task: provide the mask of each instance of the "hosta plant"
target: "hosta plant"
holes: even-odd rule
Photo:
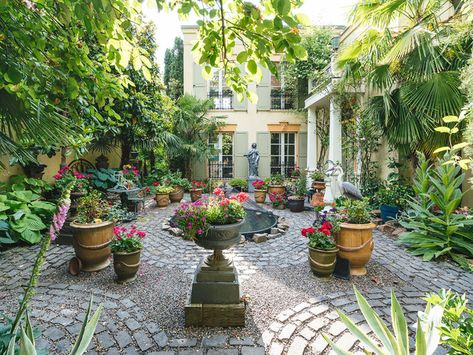
[[[390,330],[386,324],[372,308],[367,301],[355,287],[354,289],[359,307],[368,325],[371,329],[376,339],[369,336],[358,326],[343,313],[338,310],[337,311],[342,321],[353,335],[358,338],[368,352],[380,355],[408,355],[411,353],[409,347],[409,336],[408,325],[403,311],[393,291],[391,294],[391,322],[393,326],[393,331]],[[419,318],[417,321],[415,341],[415,355],[432,355],[437,348],[440,340],[440,333],[438,329],[441,323],[443,313],[443,309],[439,304],[432,307],[429,303],[426,307],[425,312],[419,312]],[[330,345],[336,354],[349,355],[354,353],[343,350],[337,345],[324,333],[324,338]]]
[[[449,256],[464,268],[472,268],[465,257],[473,258],[473,218],[468,215],[454,213],[460,206],[464,194],[461,189],[462,184],[464,180],[464,176],[459,165],[446,163],[450,159],[447,155],[435,165],[431,165],[421,154],[413,185],[417,197],[410,202],[410,210],[404,214],[400,224],[409,230],[401,235],[399,241],[409,246],[409,250],[412,254],[422,256],[423,260],[427,261],[445,256]]]

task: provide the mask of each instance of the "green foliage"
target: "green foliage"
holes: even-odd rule
[[[298,178],[295,184],[295,194],[300,197],[305,197],[307,193],[307,178],[305,174],[301,174]]]
[[[102,200],[100,192],[93,190],[85,196],[81,197],[78,201],[77,214],[76,218],[76,222],[81,224],[96,223],[109,219],[109,213],[110,207],[106,201]]]
[[[43,180],[33,178],[29,178],[23,175],[13,175],[9,177],[7,188],[12,191],[23,190],[30,190],[36,194],[42,194],[47,191],[50,191],[54,188],[50,184]]]
[[[184,95],[177,102],[178,109],[173,117],[173,134],[179,137],[179,142],[177,146],[169,151],[173,160],[175,167],[182,167],[186,177],[192,180],[192,167],[191,162],[202,162],[210,158],[214,153],[214,149],[208,145],[208,138],[220,127],[224,124],[220,117],[213,117],[208,115],[208,111],[212,106],[211,100],[201,100],[189,95]]]
[[[10,186],[11,191],[4,194],[0,194],[0,221],[4,222],[0,231],[0,243],[6,244],[10,244],[20,240],[32,244],[38,243],[41,239],[42,234],[46,231],[47,227],[56,208],[55,204],[42,200],[41,196],[30,190],[26,190],[24,183],[16,183]],[[31,183],[35,184],[37,180],[27,180]]]
[[[473,220],[467,216],[455,213],[459,206],[464,195],[461,190],[461,186],[464,180],[464,175],[458,165],[444,164],[450,157],[446,156],[439,160],[436,165],[432,165],[420,154],[413,187],[418,198],[412,200],[410,204],[411,209],[402,216],[401,224],[409,231],[400,235],[399,242],[407,244],[411,253],[415,255],[421,255],[426,262],[444,256],[448,256],[465,268],[469,268],[469,264],[463,255],[471,258],[473,254]]]
[[[370,204],[378,208],[382,204],[400,207],[400,209],[405,210],[410,206],[411,201],[414,196],[414,191],[411,186],[406,184],[399,180],[390,181],[379,189],[370,201]]]
[[[376,340],[364,333],[360,327],[358,326],[343,313],[338,310],[337,311],[342,321],[347,327],[351,334],[357,338],[363,345],[367,351],[380,355],[408,355],[410,352],[408,325],[403,310],[396,297],[393,289],[391,293],[391,321],[393,328],[393,332],[389,330],[388,326],[372,308],[366,300],[354,286],[355,295],[357,299],[358,305],[366,321],[377,339]],[[443,311],[441,307],[437,306],[431,307],[427,305],[425,312],[420,312],[420,319],[417,320],[416,341],[415,355],[432,355],[437,348],[439,343],[439,339],[437,327],[440,325]],[[342,349],[337,345],[325,334],[323,336],[337,355],[351,355],[353,354]]]
[[[356,5],[351,16],[353,26],[357,27],[362,24],[364,29],[354,41],[342,48],[337,57],[337,64],[343,69],[341,85],[358,86],[363,81],[366,86],[380,93],[370,98],[367,104],[365,112],[374,121],[378,120],[391,145],[401,149],[407,157],[418,149],[431,156],[434,147],[445,145],[445,139],[433,130],[444,116],[458,114],[465,102],[465,97],[460,88],[459,70],[466,64],[471,55],[473,24],[466,18],[471,6],[457,6],[446,0],[428,0],[421,5],[417,2],[390,0],[388,1],[375,1],[367,5],[363,0]],[[456,14],[445,18],[445,8],[449,8]],[[402,29],[396,25],[401,18],[403,23]]]
[[[281,174],[273,174],[272,176],[271,174],[269,185],[283,185],[285,181],[285,177]]]
[[[174,191],[174,187],[166,185],[156,185],[158,186],[154,186],[150,187],[151,192],[154,194],[168,194]]]
[[[101,169],[88,169],[87,172],[90,176],[89,180],[93,188],[103,191],[113,187],[117,184],[117,180],[115,175],[117,170],[111,169],[99,168]]]
[[[176,186],[180,187],[185,190],[186,190],[190,189],[192,185],[188,179],[184,177],[182,177],[182,173],[180,171],[176,171],[176,172],[165,174],[167,175],[163,176],[161,180],[165,185],[170,186]]]
[[[325,178],[326,176],[324,171],[320,169],[317,169],[310,173],[310,178],[314,181],[321,181],[321,182],[325,181]]]
[[[229,185],[239,190],[240,191],[246,191],[247,189],[248,182],[247,179],[241,178],[234,178],[229,181]]]
[[[369,199],[366,197],[360,200],[346,200],[347,214],[347,222],[355,224],[363,224],[371,222],[371,217],[368,209],[369,203]]]
[[[241,203],[237,200],[233,200],[223,199],[228,202],[228,204],[224,204],[217,200],[211,201],[209,203],[206,212],[207,222],[211,224],[218,225],[222,225],[236,223],[245,217],[246,213]]]
[[[164,71],[163,80],[166,87],[166,92],[172,99],[176,100],[183,95],[184,76],[183,73],[184,68],[183,62],[184,58],[183,39],[176,37],[174,43],[173,49],[166,49],[164,60]]]
[[[450,349],[449,354],[470,354],[473,347],[473,310],[466,305],[468,301],[465,294],[461,295],[454,293],[449,290],[442,290],[435,294],[431,294],[427,296],[425,300],[432,306],[439,306],[443,308],[443,312],[442,323],[439,328],[441,334],[440,343],[447,345]]]

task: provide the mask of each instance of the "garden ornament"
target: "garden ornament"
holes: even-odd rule
[[[332,192],[334,200],[342,195],[345,197],[352,199],[362,199],[363,197],[360,191],[356,186],[349,182],[343,181],[344,172],[341,166],[332,162],[333,161],[327,161],[333,165],[333,167],[327,170],[327,172],[331,178],[331,183],[330,185]]]

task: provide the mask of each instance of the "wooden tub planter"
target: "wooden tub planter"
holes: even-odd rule
[[[313,248],[309,246],[309,261],[311,269],[314,275],[318,277],[327,277],[331,276],[335,268],[336,261],[336,257],[339,250],[338,248],[328,249],[330,250],[325,250]]]
[[[180,186],[176,186],[178,185],[174,186],[174,190],[170,193],[169,194],[169,198],[172,204],[173,203],[178,203],[183,199],[184,195],[184,189]]]
[[[367,272],[365,267],[371,257],[372,251],[374,247],[373,237],[372,239],[373,229],[377,226],[372,223],[361,224],[341,223],[340,226],[340,231],[337,238],[337,246],[339,249],[338,256],[345,259],[349,260],[350,266],[350,271],[351,275],[365,275]]]
[[[203,189],[199,188],[195,189],[191,189],[190,192],[191,201],[194,202],[198,200],[202,197]]]
[[[101,270],[109,266],[111,251],[110,244],[112,239],[113,233],[114,222],[110,221],[105,221],[105,222],[86,224],[81,224],[74,222],[70,223],[73,230],[73,245],[76,256],[79,262],[79,268],[81,271],[92,272]]]
[[[156,203],[157,207],[166,207],[169,205],[170,201],[170,194],[168,193],[156,193],[155,198]]]
[[[313,181],[312,184],[312,188],[318,191],[324,190],[326,186],[326,183],[323,181]]]
[[[136,279],[136,275],[138,271],[140,264],[141,249],[133,252],[113,252],[113,264],[115,272],[117,276],[117,283],[123,283],[132,281]]]
[[[287,188],[283,185],[269,185],[268,189],[268,193],[271,194],[275,194],[282,195],[285,193],[286,189]]]
[[[259,190],[255,189],[254,194],[255,201],[258,203],[264,203],[266,199],[267,193],[267,191],[265,190]]]

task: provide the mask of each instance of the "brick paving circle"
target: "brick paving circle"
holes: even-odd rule
[[[295,214],[285,211],[274,212],[285,219],[290,226],[287,234],[260,244],[249,242],[238,245],[226,253],[232,256],[243,279],[243,291],[250,290],[256,295],[247,308],[247,329],[183,328],[182,306],[196,265],[208,252],[163,230],[162,225],[177,205],[158,210],[151,205],[137,223],[148,232],[139,278],[132,284],[125,286],[114,284],[112,268],[97,273],[82,274],[77,278],[66,273],[67,262],[74,255],[72,247],[55,245],[48,252],[40,284],[31,306],[32,321],[43,331],[38,344],[48,347],[50,353],[62,354],[67,352],[79,330],[90,295],[94,295],[95,304],[103,303],[104,311],[88,354],[243,354],[318,354],[330,351],[320,334],[326,333],[345,349],[359,350],[359,346],[340,321],[334,309],[338,307],[365,328],[350,287],[361,280],[361,291],[382,317],[389,320],[390,288],[393,286],[410,322],[414,321],[417,311],[424,307],[420,298],[430,291],[436,291],[440,288],[450,288],[458,292],[467,292],[473,283],[473,276],[448,263],[426,263],[409,255],[390,238],[378,232],[375,233],[375,248],[368,268],[376,273],[353,281],[335,280],[324,282],[312,276],[308,270],[305,240],[298,235],[300,228],[309,225],[315,216],[310,212]],[[13,248],[0,253],[0,311],[11,316],[21,290],[28,280],[37,247]],[[285,272],[291,276],[297,287],[283,284]],[[376,280],[378,274],[393,281]]]

